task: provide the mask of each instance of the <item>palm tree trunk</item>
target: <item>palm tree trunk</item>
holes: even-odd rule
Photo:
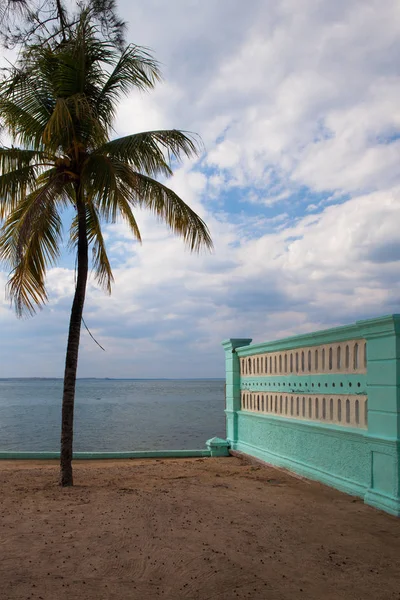
[[[85,297],[88,272],[88,244],[86,228],[86,215],[84,202],[78,188],[77,193],[78,233],[77,266],[77,277],[75,293],[71,313],[65,366],[62,408],[60,471],[60,486],[73,486],[72,464],[73,442],[73,426],[75,391],[81,323]]]

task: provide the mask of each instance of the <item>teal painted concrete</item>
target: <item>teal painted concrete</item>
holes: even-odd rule
[[[210,451],[212,457],[223,456],[229,456],[229,452],[230,444],[227,440],[215,437],[206,442],[207,449]]]
[[[225,395],[226,403],[226,425],[227,439],[229,442],[237,440],[237,416],[241,406],[240,387],[240,365],[237,350],[249,345],[253,341],[249,338],[236,338],[223,341],[222,344],[225,351],[226,379]]]
[[[364,429],[345,427],[338,425],[313,421],[303,420],[299,421],[297,418],[285,417],[279,415],[262,413],[252,413],[243,411],[240,411],[238,415],[238,419],[245,417],[250,418],[264,419],[275,424],[282,425],[289,428],[292,427],[296,428],[300,425],[304,429],[311,428],[314,432],[322,435],[326,432],[329,432],[329,435],[339,437],[345,434],[349,439],[355,436],[358,438],[361,436],[365,438],[369,433]],[[394,440],[387,439],[388,444]]]
[[[393,418],[393,413],[389,411],[373,410],[368,410],[368,421],[369,419],[368,430],[371,435],[381,437],[384,439],[397,440],[399,428],[398,417]]]
[[[227,362],[227,372],[231,373],[226,405],[227,435],[233,449],[249,454],[275,465],[284,467],[352,494],[363,497],[365,502],[400,517],[400,315],[389,316],[358,322],[352,325],[255,345],[230,340],[224,343]],[[368,396],[368,430],[350,429],[333,425],[297,420],[274,415],[242,412],[240,408],[240,390],[257,391],[276,394],[292,393],[301,394],[362,394]],[[284,351],[303,347],[342,342],[356,339],[367,339],[367,374],[293,374],[285,376],[239,376],[239,358],[266,352]]]
[[[336,481],[341,490],[357,495],[361,495],[369,488],[369,450],[366,438],[362,433],[347,430],[338,427],[334,429],[327,426],[322,427],[315,423],[309,424],[283,418],[241,414],[238,419],[238,442],[233,448],[244,452],[246,447],[252,447],[257,453],[257,457],[277,465],[286,467],[320,481],[323,473],[323,482],[331,484]]]
[[[400,335],[400,315],[389,315],[384,317],[356,322],[355,324],[324,330],[309,333],[273,341],[256,344],[250,346],[247,344],[239,344],[235,350],[239,357],[250,356],[253,354],[264,352],[272,352],[330,343],[340,342],[353,339],[359,339],[363,338],[368,339],[390,337]],[[229,342],[228,339],[223,345]]]
[[[252,339],[250,338],[232,338],[222,342],[222,346],[223,346],[226,352],[231,353],[238,348],[247,346],[252,343]]]
[[[201,457],[212,457],[212,451],[209,449],[205,450],[171,450],[124,452],[73,452],[73,460],[120,459],[158,458],[178,458]],[[59,459],[59,452],[0,452],[0,459],[5,460],[38,460]],[[224,455],[228,455],[227,449]]]
[[[384,386],[389,385],[400,385],[400,359],[383,359],[381,360],[375,360],[368,363],[368,382],[372,382],[376,385],[380,385]],[[373,341],[371,345],[373,348]]]
[[[394,413],[392,412],[400,413],[400,389],[396,386],[387,386],[371,385],[368,385],[368,405],[370,410]]]
[[[365,394],[367,386],[367,376],[364,374],[345,374],[288,375],[274,376],[242,376],[239,387],[243,390],[279,393],[316,393],[343,394],[347,393],[352,394]]]
[[[400,380],[400,315],[391,316],[371,321],[363,321],[362,325],[366,333],[367,345],[367,387],[369,403],[368,418],[368,430],[371,435],[378,438],[400,440],[400,412],[399,408]],[[373,471],[377,469],[371,456],[372,488],[384,496],[387,485],[383,486],[381,478],[374,478]],[[397,489],[400,475],[397,467],[396,484]],[[385,472],[388,477],[394,471],[390,469]]]
[[[356,325],[343,327],[305,334],[288,338],[253,345],[237,349],[236,351],[239,357],[250,356],[255,353],[272,352],[287,350],[316,345],[345,341],[349,339],[361,339],[362,337],[360,328]]]
[[[387,440],[382,449],[382,440],[372,440],[367,432],[354,429],[348,430],[339,426],[320,425],[314,422],[301,422],[291,419],[264,415],[240,413],[238,417],[238,440],[232,443],[232,449],[249,454],[274,465],[287,468],[302,475],[322,482],[350,494],[362,497],[366,502],[400,517],[400,503],[396,486],[399,448],[395,442]],[[375,473],[375,477],[371,482],[371,469]],[[374,457],[375,463],[370,465]]]

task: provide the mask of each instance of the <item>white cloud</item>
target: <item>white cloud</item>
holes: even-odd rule
[[[105,234],[115,266],[115,287],[110,298],[90,284],[84,318],[107,352],[102,353],[84,331],[80,359],[80,374],[104,376],[217,376],[223,374],[222,338],[240,336],[252,337],[260,341],[395,311],[399,301],[400,249],[397,227],[400,218],[399,133],[400,126],[398,57],[400,49],[400,12],[396,0],[378,1],[252,0],[251,7],[238,0],[123,1],[120,12],[130,21],[133,41],[154,48],[167,80],[152,94],[138,94],[122,101],[116,125],[118,135],[148,129],[178,127],[201,133],[207,149],[199,162],[185,161],[168,183],[208,222],[215,244],[214,254],[192,255],[152,217],[140,211],[138,218],[144,245],[132,241],[123,225],[108,226]],[[0,313],[5,338],[13,337],[12,350],[2,356],[0,375],[17,374],[12,366],[18,353],[31,358],[24,374],[60,374],[73,286],[73,272],[63,267],[49,273],[50,306],[36,318],[21,324],[3,304]]]

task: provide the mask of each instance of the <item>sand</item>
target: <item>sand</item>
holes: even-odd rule
[[[0,599],[9,600],[167,599],[216,600],[241,598],[262,599],[400,599],[400,520],[365,505],[361,501],[316,483],[301,479],[271,467],[247,464],[237,457],[212,459],[152,460],[77,462],[75,466],[75,487],[66,489],[58,488],[58,465],[52,462],[0,461]]]

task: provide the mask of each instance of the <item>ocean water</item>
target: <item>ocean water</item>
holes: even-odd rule
[[[117,380],[83,379],[77,381],[75,410],[74,451],[123,451],[177,449],[200,449],[205,447],[205,441],[214,436],[225,437],[224,392],[224,380]],[[59,451],[61,414],[62,381],[57,379],[0,379],[0,451]]]

